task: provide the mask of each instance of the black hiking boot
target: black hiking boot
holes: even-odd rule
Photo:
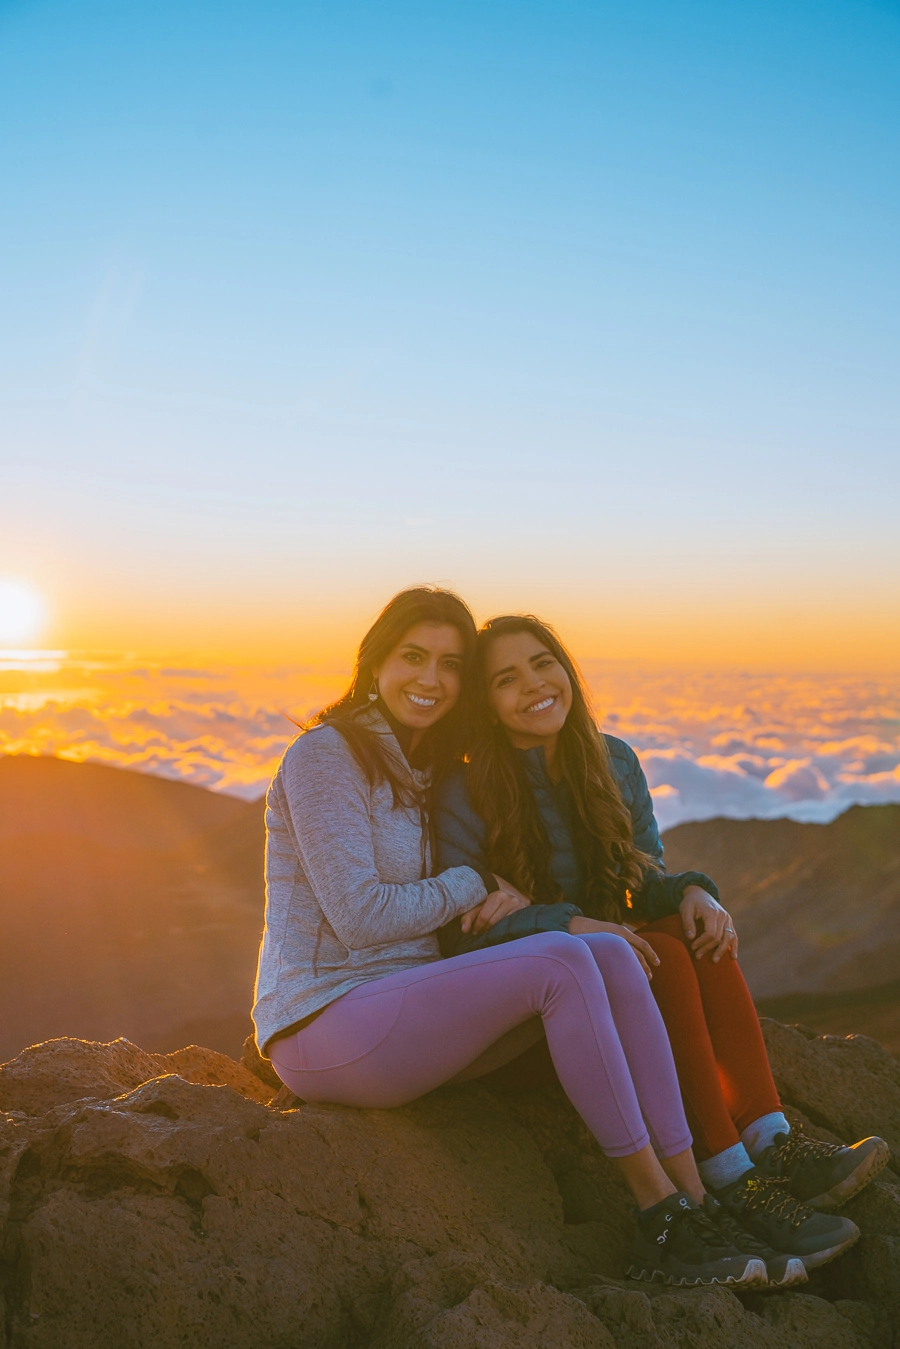
[[[758,1171],[775,1179],[794,1196],[812,1208],[826,1211],[840,1207],[880,1172],[890,1159],[890,1147],[882,1138],[872,1136],[849,1147],[816,1141],[798,1133],[776,1134],[775,1142],[762,1153],[756,1164]]]
[[[826,1263],[850,1247],[860,1237],[859,1229],[849,1219],[815,1211],[797,1199],[776,1180],[762,1173],[755,1167],[732,1184],[717,1191],[715,1196],[739,1223],[759,1239],[779,1252],[800,1258],[808,1271]]]
[[[765,1287],[767,1281],[766,1267],[762,1258],[740,1250],[728,1241],[689,1195],[679,1191],[639,1216],[632,1254],[632,1261],[626,1272],[628,1277],[652,1282],[657,1280],[670,1285],[689,1286],[719,1284],[751,1288]]]
[[[741,1251],[756,1256],[765,1262],[768,1276],[768,1288],[773,1289],[793,1287],[807,1282],[808,1276],[802,1260],[776,1250],[741,1226],[723,1205],[711,1193],[704,1196],[703,1209],[710,1221],[714,1223],[726,1241]]]

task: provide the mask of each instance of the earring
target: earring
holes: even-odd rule
[[[379,694],[377,683],[373,676],[372,684],[368,695],[368,699],[371,703],[377,701]]]

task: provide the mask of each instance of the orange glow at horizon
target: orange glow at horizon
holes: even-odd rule
[[[604,729],[631,742],[641,755],[662,826],[716,814],[825,820],[854,804],[900,801],[900,676],[761,673],[643,667],[633,663],[584,660],[582,666]],[[44,754],[155,773],[251,798],[261,795],[297,724],[343,691],[350,663],[263,666],[178,663],[46,652],[0,657],[0,754]]]
[[[468,595],[477,623],[498,612],[536,612],[554,626],[568,646],[585,658],[636,662],[649,667],[815,671],[900,671],[900,623],[887,621],[882,605],[847,607],[831,613],[795,605],[714,606],[661,604],[653,613],[572,602],[571,596],[538,603],[541,597],[511,596],[508,603],[482,602]],[[383,603],[346,600],[340,605],[308,607],[274,614],[246,606],[223,616],[210,608],[186,615],[172,610],[61,617],[51,629],[52,646],[75,651],[133,651],[166,661],[196,660],[258,665],[266,662],[350,665],[359,641]]]

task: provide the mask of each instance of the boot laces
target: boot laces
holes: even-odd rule
[[[693,1208],[682,1211],[680,1222],[690,1228],[692,1232],[703,1245],[711,1247],[721,1247],[723,1243],[723,1236],[714,1223],[700,1209]]]
[[[767,1244],[741,1226],[729,1212],[723,1207],[720,1212],[716,1214],[715,1224],[727,1241],[743,1254],[759,1255],[765,1258],[766,1253],[770,1253],[771,1249]]]
[[[773,1178],[763,1177],[751,1177],[746,1182],[740,1194],[740,1207],[749,1214],[764,1214],[789,1223],[792,1228],[797,1228],[814,1215],[813,1210],[807,1205],[796,1199]]]
[[[783,1141],[773,1149],[773,1160],[784,1166],[803,1163],[809,1160],[822,1160],[832,1157],[843,1150],[843,1145],[823,1142],[809,1138],[801,1134],[796,1135],[792,1133],[786,1136]]]

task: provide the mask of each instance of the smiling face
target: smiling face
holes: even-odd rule
[[[423,732],[452,710],[459,699],[463,661],[463,641],[457,629],[451,625],[420,623],[409,630],[380,666],[373,670],[381,698],[392,715],[403,725]]]
[[[504,727],[514,748],[526,749],[554,744],[572,705],[572,684],[566,671],[545,644],[528,630],[502,635],[491,640],[488,646],[485,663],[489,702],[498,720]]]

